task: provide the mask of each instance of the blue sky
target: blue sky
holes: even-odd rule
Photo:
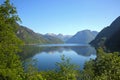
[[[57,33],[68,34],[74,34],[79,31],[86,29],[94,30],[99,31],[105,27],[110,25],[113,20],[120,16],[120,0],[11,0],[11,1],[17,8],[18,14],[22,21],[21,25],[25,26],[35,31],[36,32],[44,34],[47,33],[54,33],[59,34]],[[3,1],[5,0],[0,0],[0,4]]]

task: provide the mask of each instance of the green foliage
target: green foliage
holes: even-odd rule
[[[84,78],[83,76],[83,79],[86,80],[119,80],[120,78],[120,59],[119,54],[118,52],[110,53],[106,53],[100,48],[98,51],[96,60],[93,60],[86,63],[83,73]],[[84,76],[84,75],[88,75],[86,76]]]
[[[58,66],[59,70],[58,72],[62,75],[66,76],[74,74],[76,72],[77,68],[78,68],[80,67],[74,64],[70,63],[70,58],[68,58],[63,55],[61,57],[62,62],[61,60],[60,64],[58,61],[56,64]]]
[[[81,70],[81,76],[80,74],[81,79],[86,80],[93,80],[94,76],[95,76],[94,67],[94,62],[95,61],[91,60],[90,61],[85,63],[85,67],[84,68],[82,72]]]
[[[48,43],[48,42],[42,35],[38,34],[27,28],[22,26],[19,26],[16,34],[17,34],[17,35],[21,40],[25,42],[25,44],[41,44]]]
[[[22,65],[19,59],[19,57],[15,54],[20,51],[19,48],[19,44],[23,43],[21,42],[23,41],[19,40],[15,34],[15,30],[14,32],[15,29],[13,27],[16,21],[19,21],[19,17],[17,16],[15,7],[14,7],[11,5],[9,0],[7,0],[3,3],[5,4],[0,5],[0,80],[22,80],[23,74],[22,76],[23,72]]]
[[[17,21],[20,21],[20,19],[17,14],[16,8],[12,5],[10,4],[10,0],[7,0],[3,3],[5,4],[0,5],[0,20],[4,21],[4,22],[9,24],[10,22],[12,24]]]

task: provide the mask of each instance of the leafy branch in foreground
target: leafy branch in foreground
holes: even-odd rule
[[[70,61],[71,59],[64,56],[66,55],[62,55],[61,58],[61,62],[57,62],[56,64],[58,68],[58,72],[62,75],[68,77],[69,75],[73,75],[75,78],[75,75],[74,75],[79,68],[79,66],[71,63]]]
[[[83,71],[81,75],[82,75],[82,79],[85,80],[119,80],[120,78],[120,59],[119,54],[118,52],[108,53],[104,52],[101,48],[99,50],[98,48],[97,57],[95,60],[91,60],[86,63]]]
[[[0,80],[22,80],[23,74],[23,70],[21,62],[19,59],[19,57],[16,53],[20,51],[19,48],[19,44],[20,44],[23,42],[18,38],[17,37],[14,30],[16,22],[20,20],[17,20],[20,18],[17,16],[17,12],[15,8],[16,7],[14,7],[11,5],[9,0],[7,0],[2,4],[0,6]]]

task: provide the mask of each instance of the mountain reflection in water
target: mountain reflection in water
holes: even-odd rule
[[[56,44],[58,45],[54,44],[49,44],[47,45],[33,45],[25,46],[21,49],[23,49],[23,52],[19,53],[21,57],[22,60],[25,60],[29,58],[36,59],[37,61],[37,65],[39,66],[37,66],[39,70],[48,70],[53,69],[55,68],[55,64],[56,62],[60,62],[61,61],[60,58],[61,55],[66,55],[64,56],[69,57],[71,58],[71,62],[76,64],[79,65],[80,65],[80,69],[82,69],[84,65],[84,63],[90,59],[90,58],[95,59],[96,57],[96,50],[92,47],[90,45],[78,44]]]

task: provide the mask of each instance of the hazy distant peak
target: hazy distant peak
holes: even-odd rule
[[[81,32],[92,31],[90,30],[87,29],[83,30],[78,32]]]
[[[45,35],[55,36],[57,34],[51,33],[46,33]]]
[[[58,36],[65,36],[63,34],[59,33]]]
[[[60,39],[65,42],[66,41],[73,36],[71,35],[64,35],[60,33],[58,34],[50,33],[48,33],[44,35],[47,35],[52,36]]]
[[[68,40],[67,39],[67,43],[79,43],[83,44],[86,43],[84,44],[88,43],[94,39],[98,33],[97,34],[97,30],[96,32],[92,32],[91,30],[84,30],[77,32],[75,35]]]
[[[92,31],[87,29],[85,30],[84,30],[77,32],[77,34],[82,33],[90,33],[97,34],[99,32],[95,31]]]

